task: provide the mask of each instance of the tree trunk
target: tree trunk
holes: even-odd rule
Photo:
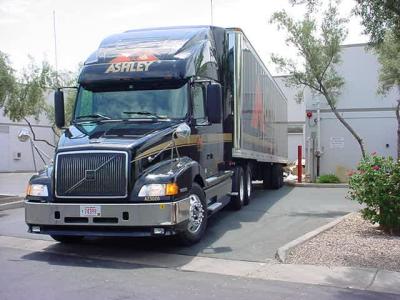
[[[361,153],[363,158],[365,158],[366,154],[363,141],[362,139],[355,131],[339,113],[334,105],[332,100],[326,90],[324,86],[321,86],[323,93],[323,94],[327,101],[332,111],[335,115],[336,117],[345,127],[352,135],[356,140],[358,143],[360,147]]]
[[[400,160],[400,100],[399,98],[398,103],[396,109],[396,115],[398,124],[397,135],[397,159]]]

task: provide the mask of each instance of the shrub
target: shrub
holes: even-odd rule
[[[327,174],[319,176],[316,180],[317,183],[340,183],[340,181],[338,177],[336,175],[332,174]]]
[[[364,219],[369,220],[373,223],[378,223],[384,231],[393,234],[400,234],[400,161],[394,161],[391,157],[387,158],[380,156],[373,155],[367,156],[358,164],[357,171],[351,172],[349,182],[349,186],[350,190],[347,197],[366,206],[362,211]]]

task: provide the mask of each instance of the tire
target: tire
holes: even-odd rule
[[[269,164],[265,164],[263,172],[263,189],[272,189],[272,166]]]
[[[248,164],[245,169],[244,178],[245,185],[244,188],[245,192],[244,196],[244,200],[243,204],[246,205],[247,205],[250,203],[252,195],[253,190],[252,183],[252,171],[250,165]]]
[[[234,210],[239,210],[243,207],[244,203],[245,194],[245,190],[244,185],[245,187],[244,178],[244,172],[242,167],[240,166],[236,166],[234,170],[234,174],[232,182],[232,192],[236,194],[231,196],[230,205],[230,207]]]
[[[64,243],[75,243],[79,242],[83,240],[84,236],[79,236],[61,235],[50,235],[53,239],[59,242]]]
[[[283,185],[283,169],[281,164],[275,164],[271,165],[267,165],[267,166],[264,172],[263,185],[264,189],[269,189],[276,190],[282,187]]]
[[[282,165],[278,164],[273,164],[271,173],[272,171],[271,185],[271,189],[276,190],[280,188],[282,186],[283,182],[283,170]]]
[[[190,214],[189,219],[187,223],[184,227],[178,234],[178,238],[180,243],[187,246],[194,244],[200,241],[204,233],[207,226],[207,208],[204,191],[197,183],[193,183],[192,187],[189,193],[190,202],[190,206],[189,213]],[[200,223],[198,222],[201,217]]]

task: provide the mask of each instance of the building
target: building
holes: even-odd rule
[[[337,67],[338,73],[344,78],[345,84],[339,97],[336,106],[339,112],[361,137],[364,141],[367,153],[375,152],[379,155],[397,157],[397,121],[395,113],[395,107],[400,96],[398,90],[394,89],[385,96],[378,94],[379,63],[376,56],[366,48],[367,44],[357,44],[342,46],[342,61]],[[307,89],[304,93],[304,106],[295,103],[294,95],[296,94],[296,89],[280,83],[282,89],[288,99],[289,111],[296,112],[289,116],[289,124],[300,124],[301,109],[305,120],[303,144],[308,172],[314,179],[317,173],[317,159],[315,154],[318,150],[318,138],[320,134],[320,147],[321,155],[319,165],[319,174],[335,174],[343,181],[347,181],[347,171],[355,169],[361,157],[361,152],[357,142],[348,131],[337,119],[331,111],[325,99],[319,96],[315,96]],[[289,133],[289,148],[300,142],[299,135],[295,138]],[[289,149],[289,153],[293,153],[294,149]],[[320,111],[318,119],[318,106]]]
[[[288,158],[289,162],[293,162],[297,160],[298,156],[298,145],[302,145],[304,150],[305,141],[304,137],[306,114],[305,103],[302,99],[298,99],[297,95],[299,91],[295,88],[286,86],[285,79],[289,76],[275,76],[274,78],[278,85],[284,93],[287,99],[288,106],[287,110],[288,114]]]
[[[20,142],[18,139],[18,134],[22,128],[30,129],[25,121],[17,122],[12,122],[11,120],[4,116],[2,108],[0,111],[0,151],[1,155],[0,162],[0,172],[29,172],[42,169],[45,164],[34,149],[29,140],[26,142]],[[52,131],[50,122],[47,120],[46,116],[42,115],[38,122],[32,118],[29,118],[37,138],[44,139],[53,144],[56,142],[56,137]],[[36,145],[47,154],[52,157],[54,153],[54,149],[43,142],[35,142]],[[52,102],[53,95],[51,92],[47,98],[48,103]],[[50,162],[46,158],[46,163]]]

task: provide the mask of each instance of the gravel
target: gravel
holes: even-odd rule
[[[287,256],[287,263],[335,266],[370,267],[400,272],[400,237],[396,236],[391,236],[379,230],[377,225],[372,225],[370,222],[363,220],[360,214],[352,214],[329,230],[324,232],[310,240],[292,249]]]

